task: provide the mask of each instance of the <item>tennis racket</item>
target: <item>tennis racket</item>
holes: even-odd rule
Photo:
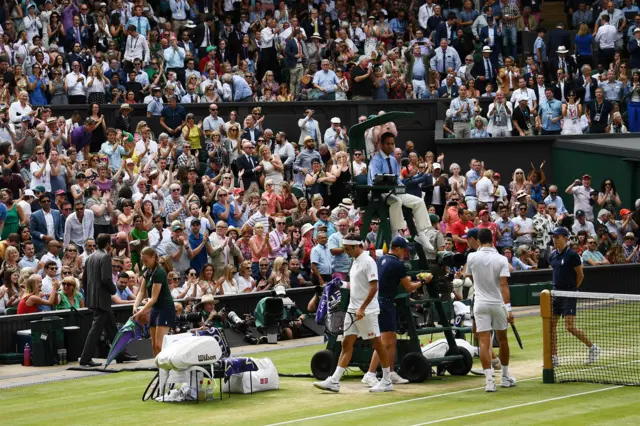
[[[355,314],[343,311],[332,311],[327,314],[325,318],[325,330],[332,334],[338,335],[342,334],[351,327],[356,320]],[[346,329],[345,327],[345,320],[350,317],[350,322]]]
[[[523,346],[522,341],[516,328],[514,324],[510,324],[513,332],[519,345],[522,350],[523,348]]]

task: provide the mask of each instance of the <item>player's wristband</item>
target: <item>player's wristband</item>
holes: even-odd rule
[[[512,312],[512,310],[511,303],[506,303],[508,304],[504,304],[505,309],[506,307],[507,312]]]

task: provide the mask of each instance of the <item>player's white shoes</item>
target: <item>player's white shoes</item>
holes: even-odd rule
[[[370,392],[388,392],[393,391],[393,383],[388,379],[382,379],[374,386],[369,389]]]
[[[586,364],[590,364],[595,363],[597,359],[600,354],[601,350],[597,345],[593,344],[589,349],[588,360],[587,358]]]
[[[491,364],[493,370],[500,371],[502,368],[502,366],[499,358],[494,358],[496,359],[492,359]]]
[[[390,372],[389,378],[393,384],[406,384],[410,381],[402,377],[397,373],[395,371],[391,371],[393,372]]]
[[[496,392],[496,385],[494,380],[488,380],[486,381],[485,390],[487,392]]]
[[[314,381],[313,386],[319,389],[328,391],[332,392],[336,392],[336,393],[340,391],[340,382],[336,381],[332,379],[334,378],[330,377],[325,380],[321,382],[315,382]]]
[[[553,367],[557,367],[561,365],[560,364],[558,357],[556,355],[552,355],[552,365]]]
[[[515,387],[516,385],[516,380],[514,377],[506,376],[502,376],[501,379],[501,387],[506,387],[504,388],[511,387]]]
[[[369,386],[370,388],[373,387],[379,383],[379,381],[374,373],[367,372],[362,379],[361,382]]]

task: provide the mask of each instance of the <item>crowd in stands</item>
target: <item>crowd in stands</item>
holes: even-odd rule
[[[340,245],[343,234],[361,231],[363,213],[354,206],[346,184],[355,176],[369,173],[367,161],[380,149],[380,135],[399,133],[392,123],[368,130],[366,148],[348,156],[347,126],[336,116],[328,128],[321,128],[310,107],[298,119],[299,135],[269,130],[269,119],[256,107],[248,117],[219,117],[217,103],[224,101],[411,98],[448,97],[452,99],[447,129],[458,137],[561,132],[567,128],[610,132],[630,126],[640,73],[627,80],[627,64],[612,53],[612,67],[599,61],[594,78],[588,61],[579,69],[567,54],[571,41],[557,46],[557,36],[541,47],[518,68],[521,31],[538,31],[540,5],[517,6],[508,0],[490,1],[480,15],[471,4],[386,2],[281,3],[164,1],[154,10],[145,0],[85,3],[47,0],[41,5],[29,1],[6,4],[0,44],[0,158],[0,258],[0,312],[13,312],[23,300],[22,312],[83,306],[82,270],[87,256],[97,249],[94,238],[101,233],[112,234],[113,279],[118,288],[113,303],[132,303],[141,281],[140,251],[147,246],[156,250],[169,277],[174,300],[269,290],[280,283],[288,288],[319,285],[347,273],[350,262]],[[550,242],[546,232],[561,222],[570,228],[586,263],[636,263],[640,201],[620,200],[610,179],[593,191],[588,174],[562,192],[546,181],[542,165],[526,174],[519,168],[506,188],[483,162],[473,160],[467,173],[454,163],[445,168],[444,153],[418,152],[412,142],[394,152],[407,193],[424,199],[433,228],[428,234],[434,249],[465,250],[465,232],[475,226],[492,228],[497,246],[517,270],[544,266]],[[148,116],[160,116],[163,132],[155,135],[144,120],[132,126],[131,104],[146,103]],[[88,104],[87,116],[54,117],[49,104]],[[477,120],[477,96],[495,95],[485,119]],[[107,123],[100,109],[103,103],[121,104],[115,121]],[[190,102],[207,103],[210,115],[200,118],[186,112]],[[561,197],[574,196],[574,215],[565,210]],[[376,238],[379,224],[374,222],[368,230],[371,244]],[[596,34],[606,27],[607,14],[600,14]],[[628,45],[640,38],[640,31],[634,31]],[[619,93],[618,104],[611,103],[612,92]],[[546,85],[557,74],[559,83]],[[35,272],[42,280],[27,280]]]
[[[153,6],[145,0],[81,3],[77,0],[52,0],[41,3],[23,0],[6,4],[0,17],[0,103],[9,107],[10,125],[20,128],[23,116],[38,114],[37,108],[49,104],[146,104],[148,116],[160,116],[173,98],[179,104],[237,101],[278,102],[300,100],[452,99],[444,136],[455,138],[539,134],[625,133],[640,131],[640,34],[640,16],[635,3],[567,1],[570,25],[578,31],[575,36],[560,23],[548,32],[541,17],[543,1],[490,0],[478,5],[471,1],[422,2],[403,0],[310,2],[171,0]],[[481,110],[480,97],[494,100],[488,110]]]
[[[336,277],[345,278],[351,264],[341,245],[344,234],[361,231],[364,212],[354,206],[347,185],[355,175],[368,175],[368,161],[381,147],[380,136],[398,134],[393,122],[366,131],[366,149],[347,154],[348,137],[339,117],[332,118],[330,128],[322,129],[309,108],[299,121],[300,137],[292,143],[286,134],[268,129],[269,117],[246,117],[243,139],[236,139],[240,127],[217,116],[217,105],[211,104],[212,129],[201,135],[207,148],[194,147],[192,139],[159,134],[158,143],[143,122],[133,135],[108,127],[101,149],[84,159],[75,144],[54,144],[48,132],[34,150],[34,156],[10,156],[11,143],[0,144],[3,166],[0,181],[1,266],[0,306],[4,312],[26,299],[24,312],[83,306],[82,270],[87,256],[96,250],[95,237],[101,233],[112,234],[112,278],[118,288],[113,304],[132,303],[141,281],[140,251],[151,246],[160,256],[160,263],[168,273],[173,298],[178,300],[270,290],[279,283],[288,288],[322,285]],[[640,256],[636,243],[639,233],[640,199],[628,210],[631,200],[621,200],[611,179],[605,179],[598,188],[592,188],[590,175],[559,186],[547,181],[543,166],[515,170],[511,179],[503,179],[480,160],[473,160],[466,172],[456,163],[446,166],[444,153],[418,152],[412,140],[391,151],[407,193],[425,201],[433,227],[426,232],[433,250],[427,248],[427,258],[434,259],[436,250],[467,250],[466,234],[470,228],[490,228],[494,234],[496,247],[509,258],[514,271],[547,267],[551,241],[548,233],[557,226],[566,226],[574,237],[573,248],[582,254],[585,264],[638,263]],[[90,116],[77,129],[90,140],[97,123]],[[367,231],[370,248],[376,240],[380,220],[375,220]],[[567,211],[563,198],[573,197],[574,212]],[[26,280],[33,273],[41,274],[42,280]]]

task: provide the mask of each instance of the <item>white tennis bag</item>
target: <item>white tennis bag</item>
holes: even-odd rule
[[[169,370],[180,370],[199,365],[209,365],[214,363],[222,357],[222,352],[218,343],[215,339],[209,336],[189,336],[176,341],[164,348],[157,356],[155,361],[157,366],[162,369]]]
[[[223,392],[227,392],[245,394],[279,389],[279,377],[274,363],[268,358],[259,359],[251,358],[258,368],[258,371],[240,373],[232,375],[226,383],[222,385]]]
[[[422,351],[423,355],[428,359],[444,357],[449,350],[449,346],[446,339],[441,339],[431,343],[423,348]],[[477,348],[473,346],[468,342],[462,339],[455,339],[456,345],[460,348],[464,348],[470,353],[472,357],[477,356]]]
[[[422,352],[424,356],[428,359],[439,358],[444,357],[448,350],[449,350],[449,346],[446,339],[441,339],[431,343],[424,347],[423,346]]]

